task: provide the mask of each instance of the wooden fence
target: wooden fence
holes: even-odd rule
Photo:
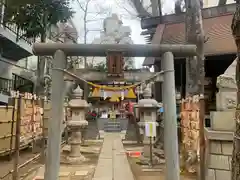
[[[19,128],[19,148],[22,149],[30,145],[35,141],[42,137],[42,127],[43,123],[42,118],[43,109],[37,104],[41,104],[39,99],[29,94],[22,95],[16,94],[10,99],[10,105],[6,106],[0,106],[0,157],[5,155],[10,154],[14,151],[15,147],[16,130],[17,120],[20,119]],[[21,101],[18,101],[20,95],[21,97]]]

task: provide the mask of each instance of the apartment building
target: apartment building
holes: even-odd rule
[[[0,103],[7,103],[9,95],[11,90],[18,90],[22,88],[23,92],[24,91],[32,92],[36,81],[35,71],[37,66],[37,57],[33,55],[32,51],[32,47],[34,40],[23,36],[25,32],[21,31],[13,24],[3,24],[4,9],[4,5],[0,3],[0,43],[1,41],[0,50]],[[70,42],[69,38],[73,42],[77,42],[77,31],[74,25],[71,20],[64,24],[59,23],[57,26],[53,26],[49,31],[48,40],[46,41],[51,41]],[[27,70],[29,67],[29,65],[36,67],[32,70]],[[18,65],[27,69],[17,67]],[[5,63],[9,61],[11,63]],[[17,66],[12,65],[16,64]]]

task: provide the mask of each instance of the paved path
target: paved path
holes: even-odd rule
[[[104,140],[101,151],[96,169],[94,175],[93,180],[134,180],[134,177],[127,159],[120,134],[121,133],[106,133],[104,136]]]

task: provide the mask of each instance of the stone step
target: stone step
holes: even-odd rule
[[[117,123],[111,122],[112,123],[109,122],[104,124],[105,125],[119,125],[120,127],[121,123]]]
[[[107,129],[109,128],[112,129],[110,128],[115,129],[121,129],[121,127],[119,126],[107,126],[103,128]]]
[[[108,126],[103,127],[105,128],[114,128],[121,129],[121,126],[108,125]]]
[[[108,123],[104,125],[107,126],[121,126],[120,122],[119,124],[115,123]]]
[[[121,132],[122,128],[121,129],[121,124],[120,123],[116,123],[112,122],[113,123],[106,123],[104,127],[104,131],[107,132]]]

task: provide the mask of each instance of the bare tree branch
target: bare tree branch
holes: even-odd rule
[[[86,10],[83,6],[79,0],[77,0],[78,5],[83,12],[87,11]]]
[[[151,14],[143,7],[143,2],[142,4],[141,0],[130,0],[130,1],[133,5],[137,12],[139,17],[141,18],[146,17],[150,17],[153,15]]]
[[[137,18],[138,16],[137,12],[135,15],[131,10],[130,10],[127,8],[126,8],[124,3],[121,3],[116,0],[115,0],[116,4],[119,8],[124,9],[127,13],[129,15],[134,18]]]

